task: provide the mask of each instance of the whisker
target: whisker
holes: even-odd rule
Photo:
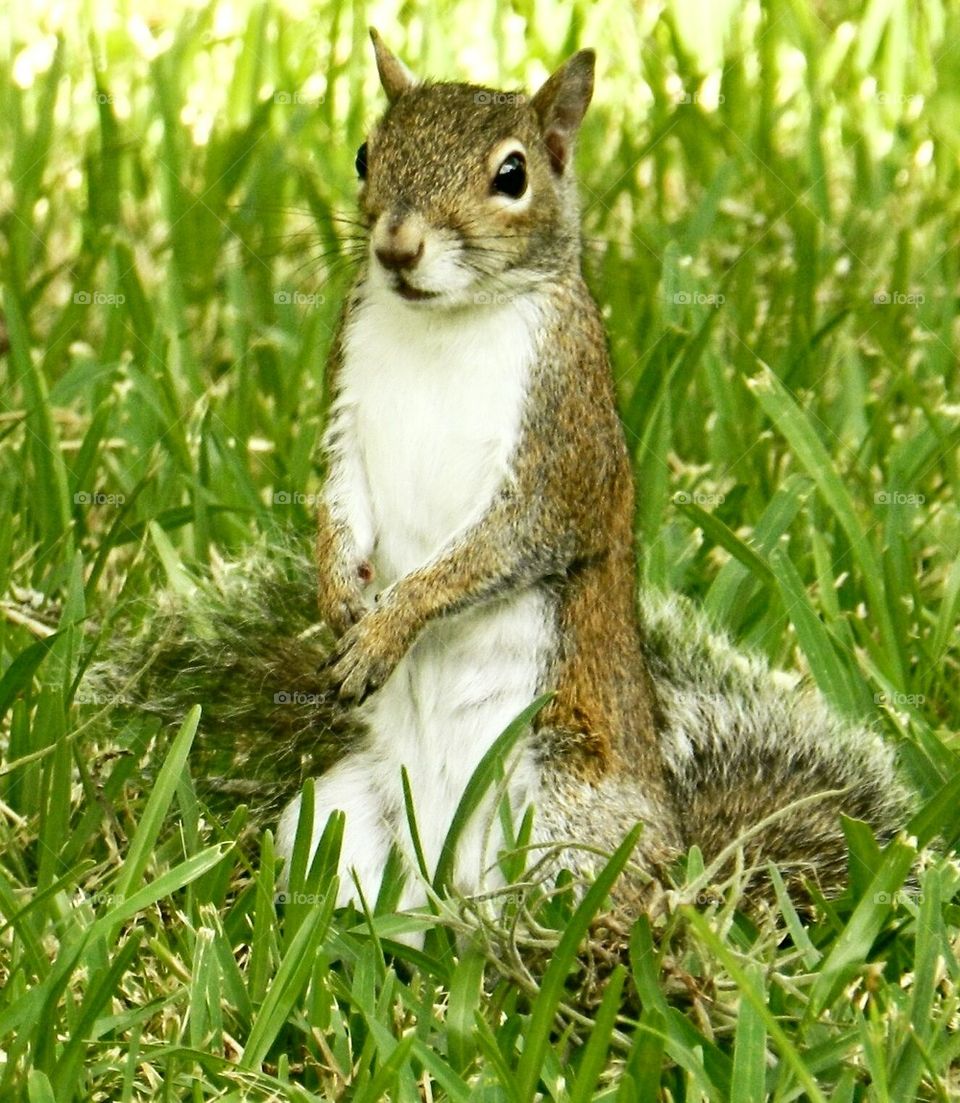
[[[327,282],[341,271],[358,262],[362,258],[350,255],[339,257],[328,263],[324,263],[324,258],[316,256],[306,257],[300,264],[296,266],[288,273],[286,278],[295,279],[300,278],[305,270],[313,274],[323,271],[323,282]]]

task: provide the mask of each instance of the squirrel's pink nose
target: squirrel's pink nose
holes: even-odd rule
[[[414,268],[424,254],[424,241],[420,239],[415,249],[409,246],[401,248],[395,245],[387,246],[379,246],[375,248],[375,254],[378,260],[385,269],[392,271]]]

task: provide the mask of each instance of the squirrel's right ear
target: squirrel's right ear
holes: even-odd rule
[[[575,54],[553,73],[534,96],[531,103],[540,121],[541,129],[550,157],[552,166],[557,175],[562,175],[569,160],[574,138],[592,97],[596,54],[592,49],[584,49]]]
[[[418,82],[407,66],[386,47],[375,28],[370,27],[370,36],[374,46],[377,67],[381,83],[389,101],[393,103],[402,93],[415,86]]]

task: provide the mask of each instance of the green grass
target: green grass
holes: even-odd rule
[[[957,287],[960,279],[960,13],[950,4],[780,0],[655,6],[552,2],[419,4],[283,6],[243,1],[97,20],[86,4],[64,18],[22,4],[0,46],[0,138],[2,306],[0,412],[0,1100],[220,1099],[569,1100],[943,1100],[960,1097],[957,868],[960,561]],[[901,838],[884,850],[851,823],[851,890],[805,927],[783,895],[786,944],[690,888],[660,921],[635,924],[628,957],[611,954],[593,917],[603,886],[578,909],[563,894],[542,904],[539,930],[512,956],[509,917],[472,948],[439,934],[468,922],[448,913],[419,952],[397,940],[417,922],[390,915],[390,884],[367,914],[334,910],[336,824],[320,861],[293,886],[305,899],[278,907],[271,835],[248,836],[246,808],[227,818],[205,809],[189,765],[204,719],[192,712],[174,736],[130,720],[105,733],[75,698],[82,673],[121,602],[189,583],[189,572],[266,534],[309,529],[326,398],[321,364],[350,268],[339,256],[353,199],[353,155],[380,104],[365,27],[374,16],[389,43],[424,74],[533,85],[579,43],[598,47],[600,80],[579,149],[589,279],[605,309],[626,427],[635,454],[644,580],[694,595],[739,641],[809,675],[839,710],[878,724],[896,743],[925,804],[912,827],[919,847],[938,842],[911,883],[915,843]]]

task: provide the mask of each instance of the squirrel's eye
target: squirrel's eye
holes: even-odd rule
[[[496,173],[492,183],[493,192],[515,198],[522,196],[526,189],[527,181],[526,164],[523,154],[516,152],[507,156],[502,163]]]
[[[366,179],[367,173],[367,144],[365,141],[359,148],[356,155],[355,166],[358,177],[362,180]]]

